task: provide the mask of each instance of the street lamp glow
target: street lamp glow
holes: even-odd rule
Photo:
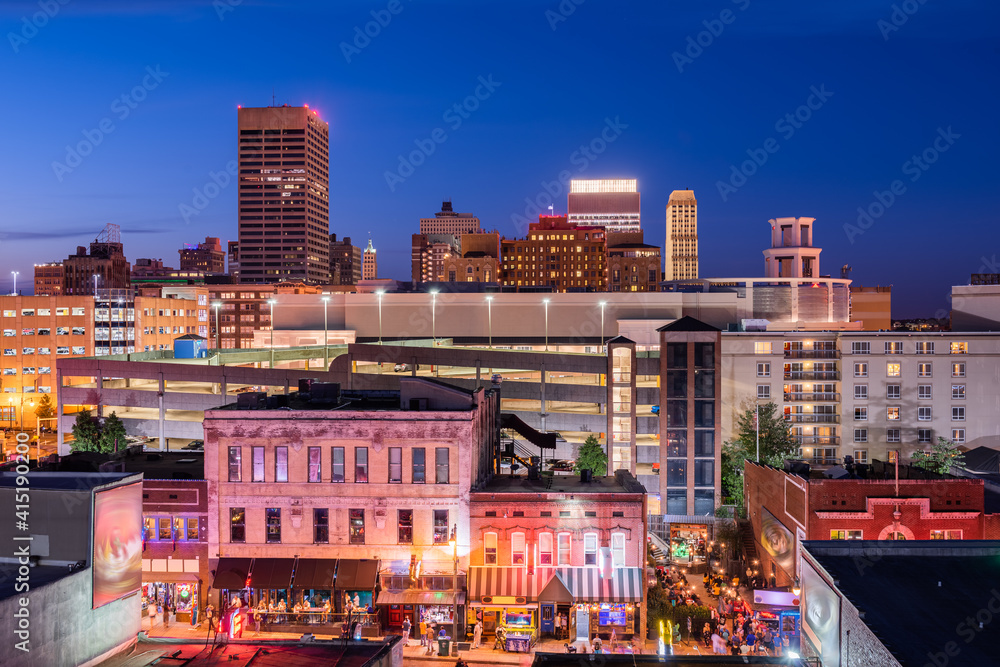
[[[379,329],[379,333],[378,344],[382,346],[382,298],[385,293],[383,289],[377,289],[376,293],[378,300],[378,309]]]
[[[488,348],[492,350],[492,306],[493,296],[489,294],[486,298],[488,309]]]
[[[321,299],[324,305],[324,360],[325,370],[329,370],[328,343],[328,304],[330,300],[330,296],[322,296]]]
[[[428,292],[430,292],[432,299],[432,346],[436,345],[436,298],[438,293],[438,289],[432,289]]]
[[[604,344],[605,340],[605,310],[607,303],[606,301],[601,301],[599,305],[601,309],[601,351],[604,355],[606,352]]]
[[[211,302],[211,307],[215,309],[216,347],[217,350],[221,350],[221,332],[219,324],[219,312],[221,308],[222,303],[218,301]]]
[[[549,298],[544,298],[543,300],[545,316],[545,351],[548,351],[548,307],[550,300]]]
[[[12,295],[15,296],[17,295],[16,284],[18,274],[19,276],[19,271],[11,271],[11,273],[13,277],[13,288]]]
[[[271,367],[273,368],[273,358],[275,317],[275,307],[278,302],[274,299],[270,299],[266,302],[270,305],[270,343],[272,359]]]

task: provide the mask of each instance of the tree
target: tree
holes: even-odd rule
[[[936,444],[932,444],[930,454],[920,450],[915,451],[911,459],[914,466],[926,470],[940,474],[947,474],[953,465],[961,467],[964,463],[964,454],[958,450],[954,442],[940,436]]]
[[[39,419],[50,419],[55,417],[55,410],[50,397],[48,394],[43,394],[34,412]]]
[[[771,402],[756,407],[747,408],[737,417],[736,432],[732,440],[723,444],[721,455],[721,472],[724,497],[728,498],[740,509],[744,507],[743,486],[743,469],[745,460],[758,461],[758,432],[756,419],[759,414],[759,462],[781,467],[785,460],[794,456],[799,446],[792,435],[789,423],[785,420],[775,403]]]
[[[100,431],[98,426],[88,409],[77,413],[75,425],[72,428],[74,440],[72,447],[73,451],[100,451],[99,446]]]
[[[127,434],[123,423],[114,412],[104,420],[101,430],[99,439],[101,452],[108,453],[114,452],[117,449],[124,449],[127,445],[126,440]]]
[[[579,472],[583,470],[591,470],[594,476],[603,476],[607,474],[608,463],[606,454],[603,447],[595,436],[591,434],[580,448],[575,464],[575,471]]]

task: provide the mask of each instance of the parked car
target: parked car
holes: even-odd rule
[[[394,372],[407,372],[412,371],[412,365],[408,364],[400,363],[396,363],[394,366]]]
[[[204,450],[204,444],[203,440],[194,440],[181,449],[188,450]]]

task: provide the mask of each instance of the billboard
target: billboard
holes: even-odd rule
[[[794,535],[772,514],[764,507],[761,522],[760,543],[767,552],[789,577],[795,577],[795,560],[796,552]]]
[[[93,587],[93,608],[97,608],[128,595],[139,590],[141,583],[142,540],[141,535],[142,513],[142,495],[141,482],[96,492],[94,503],[94,530],[92,567]]]
[[[803,558],[802,565],[801,611],[802,633],[808,640],[825,665],[840,665],[840,598],[811,565],[807,560]]]

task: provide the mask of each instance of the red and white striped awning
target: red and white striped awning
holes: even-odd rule
[[[576,602],[603,603],[636,603],[642,601],[644,581],[643,570],[639,568],[612,568],[607,576],[602,576],[601,568],[587,567],[570,568],[555,568],[554,573],[566,587]]]
[[[480,600],[493,597],[510,598],[522,597],[529,601],[536,601],[538,593],[553,575],[552,570],[536,568],[533,574],[524,567],[513,567],[493,566],[477,567],[470,567],[468,579],[469,598],[473,600]]]

